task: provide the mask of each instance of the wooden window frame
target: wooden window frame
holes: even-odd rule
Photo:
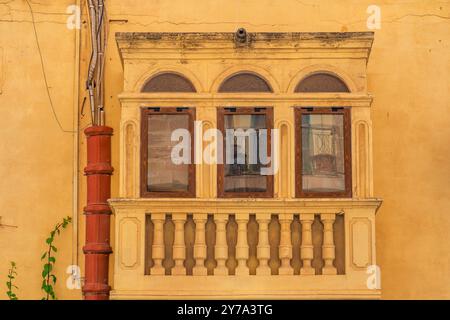
[[[351,116],[349,107],[332,107],[328,108],[318,107],[296,107],[295,110],[295,167],[296,171],[295,176],[296,198],[352,198],[352,164],[351,141]],[[305,114],[343,114],[344,148],[344,159],[345,181],[345,191],[337,192],[306,192],[302,190],[302,147],[301,116]]]
[[[217,127],[223,135],[223,162],[225,162],[226,156],[226,136],[224,126],[224,121],[225,115],[266,115],[266,126],[268,130],[268,156],[271,156],[271,132],[273,128],[273,107],[221,107],[217,109]],[[225,164],[217,164],[217,198],[273,198],[274,194],[274,175],[266,175],[267,186],[267,190],[263,192],[225,192],[224,188],[225,170]]]
[[[142,198],[196,198],[196,170],[194,162],[194,143],[195,139],[194,134],[195,108],[189,107],[143,107],[141,110],[141,135],[140,180],[140,194]],[[188,165],[188,191],[176,191],[170,192],[164,191],[148,191],[147,187],[148,153],[148,115],[152,114],[166,115],[181,114],[187,114],[189,117],[189,130],[191,137],[191,164]]]

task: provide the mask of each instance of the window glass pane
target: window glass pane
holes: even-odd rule
[[[147,187],[148,191],[170,192],[179,191],[188,191],[189,173],[189,164],[174,164],[171,158],[171,152],[173,147],[180,142],[171,142],[171,136],[172,132],[177,129],[189,129],[189,116],[186,114],[181,114],[167,115],[163,114],[157,115],[148,115],[148,158]]]
[[[234,141],[234,146],[226,145],[226,152],[233,152],[232,157],[233,163],[226,162],[224,166],[225,177],[224,178],[224,192],[265,192],[267,189],[267,180],[265,175],[261,175],[260,151],[259,141],[260,143],[260,129],[266,129],[266,115],[225,115],[224,124],[225,132],[229,129],[234,129],[234,139],[226,139],[226,144],[230,141]],[[267,145],[264,154],[267,154]],[[238,129],[241,129],[242,134],[239,133]]]
[[[304,192],[340,192],[345,191],[344,148],[344,119],[342,114],[303,114],[302,119],[302,187]]]

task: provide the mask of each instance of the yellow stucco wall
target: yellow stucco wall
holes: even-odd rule
[[[447,212],[450,208],[448,183],[450,171],[449,87],[449,20],[450,4],[442,1],[368,1],[226,0],[214,1],[198,0],[147,1],[141,0],[108,0],[109,36],[107,55],[106,80],[107,124],[118,130],[121,108],[116,95],[122,91],[123,71],[113,33],[121,31],[164,32],[232,32],[243,26],[250,32],[347,31],[366,31],[367,7],[373,3],[382,9],[381,30],[375,30],[375,39],[368,66],[368,90],[374,97],[372,108],[374,155],[374,176],[375,196],[385,199],[377,215],[377,260],[382,272],[382,298],[450,298],[450,218]],[[18,292],[20,298],[40,298],[40,257],[47,231],[63,216],[72,214],[74,194],[73,185],[74,159],[80,159],[79,168],[84,168],[86,155],[83,133],[77,149],[76,135],[60,130],[52,112],[46,92],[28,6],[23,0],[0,5],[0,104],[3,114],[0,120],[1,145],[0,152],[0,215],[4,224],[16,224],[18,228],[0,227],[0,279],[6,278],[9,259],[19,263]],[[77,85],[77,31],[66,28],[66,8],[75,1],[50,0],[32,4],[50,92],[57,116],[64,129],[71,131],[77,126],[75,106],[86,94],[83,87],[89,55],[85,22],[81,26],[80,83],[80,97],[76,97]],[[80,298],[81,291],[65,289],[65,267],[73,263],[84,264],[80,245],[84,243],[84,220],[81,209],[85,204],[85,180],[79,170],[79,235],[68,229],[58,240],[57,274],[60,280],[57,289],[60,298]],[[113,166],[118,169],[119,140],[117,133],[113,138]],[[113,178],[112,195],[118,195],[119,179],[116,173]],[[89,124],[88,113],[78,121],[80,130]],[[0,291],[0,298],[7,297]]]
[[[39,258],[45,249],[45,240],[53,226],[64,217],[73,214],[73,188],[74,157],[77,147],[75,138],[76,120],[77,96],[73,94],[78,81],[75,77],[76,61],[76,33],[66,28],[66,17],[61,15],[72,1],[68,0],[44,1],[42,5],[32,4],[41,51],[50,94],[54,109],[53,113],[45,87],[40,58],[32,23],[31,14],[25,1],[1,2],[0,7],[0,105],[2,115],[0,119],[0,209],[1,223],[9,226],[0,226],[0,276],[2,280],[0,298],[5,299],[7,272],[10,260],[16,261],[18,267],[17,286],[21,289],[17,291],[19,299],[39,299],[44,295],[40,292],[42,265]],[[76,251],[72,244],[72,225],[56,241],[55,245],[60,249],[57,255],[56,274],[58,278],[56,290],[60,298],[79,297],[77,292],[65,290],[65,269],[76,255]]]

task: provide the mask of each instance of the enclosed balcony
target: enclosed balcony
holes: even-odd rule
[[[109,201],[115,215],[114,274],[112,297],[117,299],[304,298],[379,298],[380,290],[373,278],[376,267],[375,232],[375,214],[382,201],[373,196],[371,123],[370,112],[372,98],[366,91],[365,69],[373,39],[373,33],[256,33],[249,36],[248,42],[236,43],[234,33],[194,34],[127,34],[116,35],[124,69],[124,91],[121,95],[119,196]],[[222,132],[224,153],[230,145],[234,151],[229,153],[232,163],[210,163],[203,160],[178,164],[171,157],[177,140],[171,134],[179,128],[188,133],[191,150],[182,154],[190,159],[203,159],[203,152],[219,141],[206,133],[212,129]],[[270,156],[269,165],[278,168],[271,174],[261,174],[266,163],[249,161],[255,156],[250,152],[251,136],[246,148],[224,139],[226,130],[241,130],[255,133],[253,142],[259,152]]]

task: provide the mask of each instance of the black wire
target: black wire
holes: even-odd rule
[[[33,28],[36,42],[39,54],[41,67],[42,72],[46,90],[47,94],[50,104],[53,115],[61,131],[67,133],[76,133],[76,131],[69,130],[65,130],[62,126],[62,125],[56,113],[54,106],[53,101],[50,94],[47,78],[45,71],[44,63],[42,54],[36,28],[35,22],[34,13],[30,4],[28,0],[25,0],[29,8],[31,15]]]

